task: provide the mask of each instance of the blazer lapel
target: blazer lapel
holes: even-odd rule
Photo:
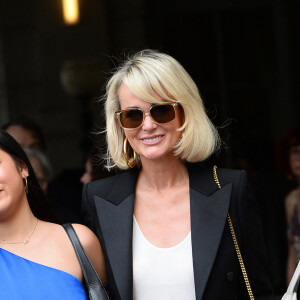
[[[229,208],[232,186],[232,184],[228,184],[209,196],[204,195],[195,189],[190,188],[190,199],[191,221],[192,245],[193,261],[195,285],[196,299],[202,299],[205,288],[207,282],[215,259],[222,236]]]
[[[121,299],[132,299],[132,283],[130,279],[132,276],[132,233],[133,213],[134,193],[125,199],[122,203],[117,206],[101,198],[95,199],[95,203],[103,236],[105,242],[105,246],[110,264]]]
[[[134,196],[135,184],[138,172],[127,171],[125,176],[120,176],[108,195],[102,196],[94,196],[94,199],[100,225],[109,262],[121,299],[132,299],[132,279],[133,275],[132,262],[132,234],[133,218]]]

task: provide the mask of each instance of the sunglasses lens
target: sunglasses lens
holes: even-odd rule
[[[166,123],[172,121],[175,117],[175,110],[173,106],[174,105],[168,104],[166,105],[156,105],[151,108],[151,115],[154,121],[158,123]]]
[[[137,109],[129,109],[127,110],[123,110],[120,115],[120,122],[123,128],[136,128],[140,126],[143,120],[143,113],[141,110]]]

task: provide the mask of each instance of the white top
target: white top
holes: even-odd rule
[[[153,245],[145,238],[134,216],[133,229],[133,300],[196,300],[192,255],[191,232],[187,235],[185,239],[175,246],[167,248],[160,248]]]

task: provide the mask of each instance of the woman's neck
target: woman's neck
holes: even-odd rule
[[[21,241],[25,240],[32,229],[36,221],[36,217],[33,214],[27,202],[17,211],[15,211],[10,215],[4,218],[4,217],[0,219],[0,240],[11,241],[15,242],[16,241]]]
[[[137,187],[138,187],[150,190],[158,190],[162,191],[175,186],[183,184],[188,183],[188,174],[187,169],[184,162],[179,158],[175,157],[158,160],[152,160],[142,161],[142,166],[137,183]]]

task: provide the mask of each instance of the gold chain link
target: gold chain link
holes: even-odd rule
[[[229,216],[229,212],[227,215],[227,218],[230,230],[234,244],[237,255],[241,269],[244,279],[249,296],[251,300],[254,300],[254,298],[250,284],[247,274],[246,270],[241,253],[239,247],[238,243],[234,229],[230,215]],[[221,186],[216,172],[217,166],[214,166],[213,169],[213,173],[214,179],[219,188],[221,188]]]

